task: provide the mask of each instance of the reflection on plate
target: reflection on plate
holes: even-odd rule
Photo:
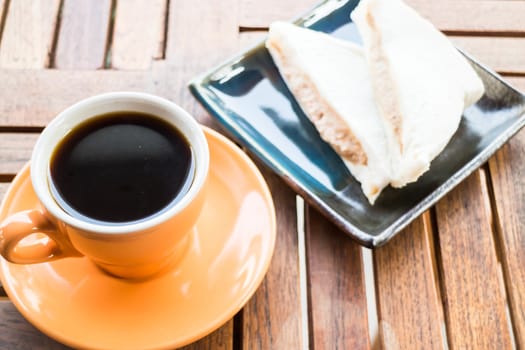
[[[47,263],[23,265],[12,264],[0,257],[0,278],[11,300],[22,314],[39,329],[53,338],[75,348],[90,349],[173,349],[197,340],[211,332],[232,318],[251,296],[261,282],[269,266],[275,243],[275,214],[269,190],[262,176],[247,156],[236,146],[214,131],[205,129],[210,151],[210,171],[206,186],[207,196],[205,205],[193,232],[190,249],[173,269],[159,276],[140,282],[116,278],[102,272],[88,258],[68,258]],[[36,207],[38,203],[29,178],[28,165],[15,178],[0,208],[0,222],[11,213]]]
[[[351,175],[335,152],[322,140],[314,127],[304,115],[286,87],[264,46],[260,45],[193,80],[189,88],[196,97],[225,128],[230,134],[281,176],[310,203],[331,219],[345,232],[366,246],[376,247],[387,241],[483,163],[504,143],[525,124],[525,97],[502,80],[494,73],[469,58],[485,85],[486,93],[480,101],[466,110],[458,130],[446,148],[433,162],[429,171],[416,182],[402,189],[386,188],[374,206],[370,206],[361,191],[359,184]],[[355,0],[338,1],[328,0],[295,22],[300,25],[328,33],[343,39],[360,42],[357,29],[348,16],[359,1]]]

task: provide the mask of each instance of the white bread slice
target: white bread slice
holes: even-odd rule
[[[385,124],[392,164],[392,179],[391,184],[395,187],[401,187],[414,181],[429,168],[431,162],[445,147],[457,129],[464,109],[478,100],[484,93],[483,83],[464,57],[453,46],[448,39],[429,22],[400,0],[362,0],[350,16],[356,24],[362,37],[376,103]]]
[[[389,157],[382,123],[375,105],[369,76],[362,49],[354,44],[331,37],[325,34],[282,22],[276,22],[271,25],[266,45],[285,82],[306,115],[313,123],[324,140],[329,143],[342,158],[352,174],[361,184],[362,190],[372,205],[383,188],[389,184]]]

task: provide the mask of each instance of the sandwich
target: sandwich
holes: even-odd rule
[[[339,155],[354,177],[360,182],[362,191],[372,205],[380,193],[390,182],[390,158],[382,119],[374,100],[369,72],[363,49],[355,44],[329,36],[329,35],[282,22],[271,24],[266,45],[283,79],[304,113],[315,126],[323,140],[330,144]]]
[[[353,175],[361,184],[362,189],[370,204],[374,204],[381,191],[388,185],[399,188],[415,181],[428,170],[433,159],[442,152],[458,128],[464,110],[480,99],[484,92],[483,83],[467,60],[442,33],[401,0],[361,0],[351,15],[362,38],[363,47],[318,32],[281,22],[271,24],[266,46],[283,79],[304,113],[316,127],[320,135],[340,156]]]
[[[430,163],[446,146],[458,127],[464,110],[479,99],[484,93],[483,83],[466,59],[441,32],[401,0],[361,0],[351,15],[363,40],[364,50],[375,101],[384,126],[390,157],[391,186],[401,187],[416,180],[429,169]]]

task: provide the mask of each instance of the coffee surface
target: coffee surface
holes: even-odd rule
[[[184,194],[190,186],[193,176],[193,157],[190,145],[184,136],[175,127],[155,116],[133,112],[121,112],[98,116],[83,123],[70,132],[59,144],[55,150],[50,163],[51,186],[58,203],[70,215],[96,221],[119,223],[141,220],[161,211]]]

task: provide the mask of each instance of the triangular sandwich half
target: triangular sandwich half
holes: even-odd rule
[[[372,205],[380,192],[390,181],[389,167],[390,161],[382,122],[375,105],[367,67],[362,49],[354,44],[334,38],[329,35],[281,22],[271,24],[266,45],[285,82],[306,115],[314,124],[322,137],[342,158],[353,175],[361,184],[362,190]]]
[[[462,54],[452,45],[450,41],[429,22],[400,0],[362,0],[351,15],[362,37],[376,103],[385,125],[385,132],[388,138],[392,164],[392,179],[391,184],[395,187],[401,187],[415,180],[429,168],[431,162],[445,147],[457,129],[464,109],[478,100],[484,92],[483,83]]]

